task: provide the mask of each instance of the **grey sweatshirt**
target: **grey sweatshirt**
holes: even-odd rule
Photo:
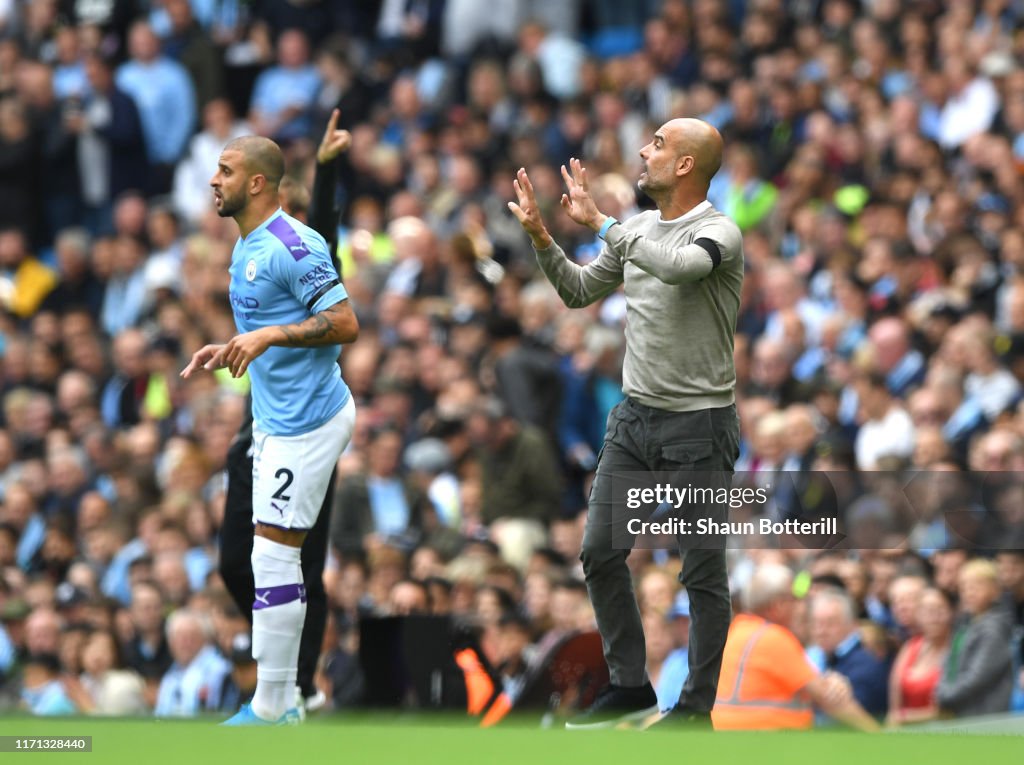
[[[670,411],[688,411],[726,406],[734,402],[735,377],[733,343],[743,277],[742,235],[733,221],[706,202],[673,221],[663,221],[658,211],[646,211],[613,226],[605,234],[605,245],[596,260],[582,267],[570,261],[557,243],[535,252],[540,266],[568,308],[584,307],[612,292],[624,283],[627,309],[626,346],[623,373],[623,392],[645,406]],[[717,265],[705,246],[693,242],[707,238],[716,244],[720,259]]]

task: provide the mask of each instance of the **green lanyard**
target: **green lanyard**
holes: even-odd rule
[[[963,624],[955,633],[952,640],[947,661],[946,674],[950,680],[954,680],[958,674],[959,668],[959,656],[965,635],[968,628],[968,624]]]

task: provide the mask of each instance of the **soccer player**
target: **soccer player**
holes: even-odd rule
[[[355,428],[355,406],[337,363],[341,345],[355,341],[359,327],[322,236],[282,211],[278,204],[278,188],[285,171],[281,149],[266,137],[246,136],[231,141],[223,150],[211,183],[218,215],[235,219],[240,231],[230,266],[230,299],[239,333],[226,344],[209,344],[197,351],[181,374],[186,378],[201,369],[228,368],[233,377],[240,377],[251,367],[253,421],[253,518],[255,534],[251,559],[255,586],[253,609],[253,655],[257,662],[257,688],[252,702],[227,721],[226,725],[266,725],[298,722],[298,711],[293,707],[299,644],[306,608],[300,553],[306,533],[315,524],[332,470]]]
[[[251,409],[247,407],[248,415],[227,454],[226,471],[228,480],[226,502],[219,538],[220,574],[235,603],[251,624],[255,592],[251,560],[254,539],[252,493],[253,454]],[[327,598],[323,582],[334,480],[332,475],[317,520],[306,536],[301,549],[301,564],[307,599],[306,612],[299,649],[297,682],[299,711],[315,711],[328,700],[315,686],[314,678],[324,634],[327,612]],[[279,188],[279,201],[285,212],[307,224],[323,236],[331,253],[336,251],[338,212],[334,200],[337,177],[336,158],[350,147],[351,136],[347,131],[337,129],[340,112],[335,109],[330,118],[317,152],[312,198],[298,182],[282,182]]]

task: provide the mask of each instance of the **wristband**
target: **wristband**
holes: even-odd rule
[[[607,233],[611,226],[619,222],[617,219],[611,216],[607,216],[604,222],[601,226],[598,232],[598,235],[600,239],[604,240]]]

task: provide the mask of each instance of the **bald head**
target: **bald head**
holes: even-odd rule
[[[230,141],[224,148],[224,152],[233,151],[241,154],[246,173],[250,176],[261,175],[265,177],[267,185],[276,192],[279,185],[284,175],[284,158],[280,148],[274,141],[260,136],[243,136]]]
[[[723,154],[723,138],[717,129],[705,121],[693,118],[678,118],[669,121],[663,126],[669,145],[674,147],[679,157],[692,156],[694,160],[694,174],[705,186],[709,185],[711,180],[721,167]]]
[[[639,151],[645,168],[638,181],[638,187],[654,200],[662,214],[673,218],[704,200],[712,178],[722,165],[723,141],[717,129],[702,120],[690,118],[679,118],[668,121],[656,131],[651,142]]]

